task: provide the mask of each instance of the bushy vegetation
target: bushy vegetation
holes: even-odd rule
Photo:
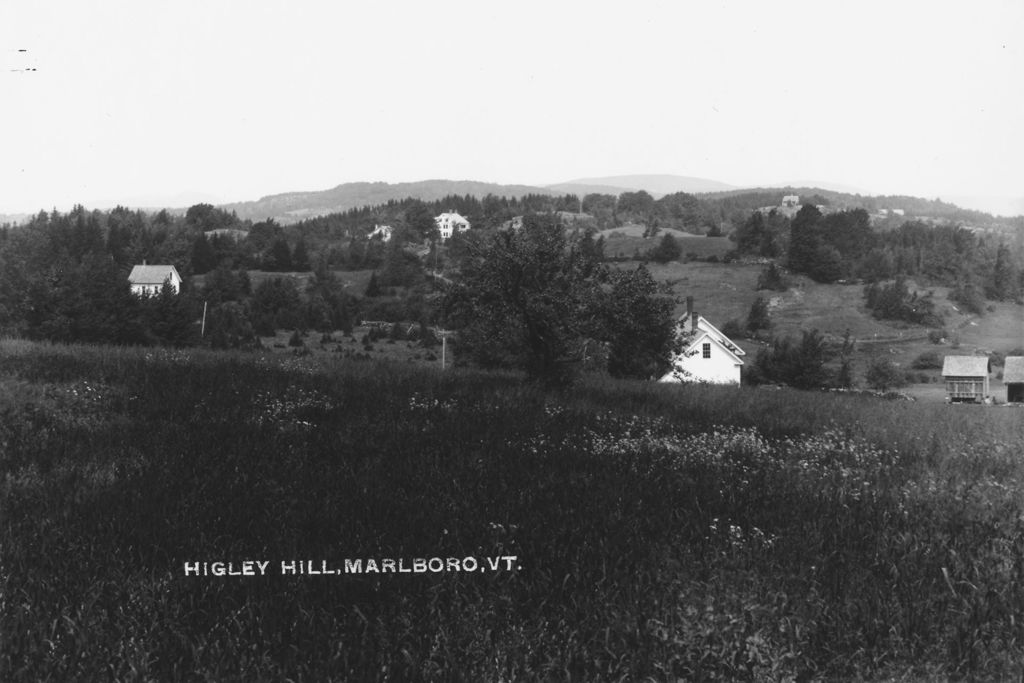
[[[602,262],[591,234],[575,232],[568,236],[554,215],[527,215],[519,231],[501,232],[477,242],[460,262],[459,272],[444,301],[449,321],[457,333],[459,356],[485,367],[517,368],[550,386],[570,384],[589,356],[607,356],[602,366],[613,376],[646,378],[663,374],[669,367],[675,341],[673,302],[666,287],[657,284],[643,265],[631,270],[610,268]]]
[[[370,363],[311,365],[311,359],[185,351],[44,346],[4,341],[0,358],[0,468],[3,474],[0,594],[0,677],[7,681],[105,678],[275,680],[377,679],[784,680],[973,676],[1007,678],[1021,675],[1019,616],[1024,608],[1024,509],[1019,454],[1024,448],[1024,424],[1011,411],[931,407],[814,393],[587,380],[572,394],[547,394],[515,375],[459,371],[441,374]],[[501,572],[242,577],[185,577],[184,562],[515,555],[519,569]]]
[[[924,326],[936,326],[941,324],[941,320],[935,313],[935,303],[931,293],[921,295],[917,292],[911,292],[905,278],[899,276],[893,283],[883,285],[873,283],[865,287],[864,294],[866,306],[876,318],[898,320]]]
[[[770,262],[762,271],[758,278],[757,286],[757,290],[785,291],[790,287],[791,283],[781,267],[774,262]]]
[[[753,384],[771,383],[782,384],[802,389],[817,389],[832,385],[832,372],[825,366],[835,354],[818,330],[802,331],[799,341],[789,337],[775,338],[769,347],[761,349],[758,353],[754,364],[747,373],[747,381]]]

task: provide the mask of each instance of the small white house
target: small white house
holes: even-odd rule
[[[379,225],[375,224],[374,230],[369,234],[369,238],[379,237],[384,242],[390,241],[393,231],[393,227],[386,225]]]
[[[169,283],[175,294],[180,292],[181,278],[173,265],[143,265],[134,265],[129,277],[132,293],[141,296],[155,295],[159,293],[165,282]]]
[[[788,208],[799,208],[800,202],[799,195],[787,195],[783,197],[780,206]]]
[[[440,233],[441,239],[444,240],[451,238],[455,231],[462,232],[468,231],[471,227],[469,221],[456,212],[450,210],[441,214],[434,219]]]
[[[741,368],[744,363],[741,357],[746,353],[702,316],[698,315],[693,309],[693,298],[687,297],[687,315],[679,320],[678,333],[683,343],[681,352],[673,359],[673,368],[660,379],[661,382],[689,382],[739,385],[741,381]]]

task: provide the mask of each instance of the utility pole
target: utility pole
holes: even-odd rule
[[[207,311],[207,305],[208,301],[204,300],[204,306],[202,319],[201,326],[201,337],[205,337],[205,323]]]

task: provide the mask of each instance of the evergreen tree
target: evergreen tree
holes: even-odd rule
[[[311,266],[306,244],[304,239],[300,238],[297,243],[292,256],[292,269],[303,272],[311,270]]]
[[[205,274],[217,266],[217,256],[209,241],[204,233],[199,233],[192,246],[191,263],[191,269],[194,274]]]
[[[755,333],[761,330],[769,329],[771,325],[768,308],[768,301],[762,297],[758,297],[751,306],[747,319],[747,331],[751,333]]]
[[[653,260],[659,263],[666,263],[677,260],[682,254],[682,248],[679,243],[671,233],[665,233],[657,246],[649,252],[649,257]]]
[[[267,271],[285,272],[292,271],[293,267],[291,251],[286,240],[280,237],[274,241],[265,260],[264,266]]]
[[[364,294],[367,297],[373,298],[381,296],[381,291],[376,271],[373,271]]]

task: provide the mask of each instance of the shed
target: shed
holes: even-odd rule
[[[1020,403],[1024,403],[1024,356],[1010,356],[1005,358],[1005,363],[1003,373],[1003,380],[1007,390],[1007,402]]]
[[[986,356],[945,356],[943,366],[942,375],[945,382],[947,394],[947,400],[951,402],[982,402],[990,396],[990,385],[989,374],[991,370],[990,359]]]

